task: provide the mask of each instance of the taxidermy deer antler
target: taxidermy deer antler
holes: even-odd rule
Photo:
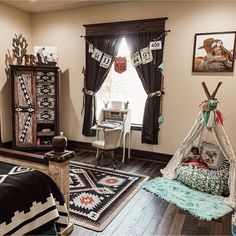
[[[21,34],[20,33],[18,37],[15,33],[15,38],[14,36],[12,44],[13,48],[12,50],[14,54],[14,55],[17,59],[17,64],[21,65],[23,62],[23,58],[26,54],[27,50],[26,49],[28,45],[28,44],[25,38],[21,36],[23,35]]]

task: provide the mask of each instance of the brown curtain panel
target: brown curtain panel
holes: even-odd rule
[[[88,52],[89,46],[86,42],[86,68],[84,82],[84,90],[90,91],[94,94],[99,90],[106,78],[109,71],[111,67],[112,63],[111,63],[109,68],[105,68],[101,67],[99,62],[91,57],[91,53]],[[122,36],[111,36],[107,35],[105,36],[92,36],[86,37],[87,42],[92,43],[96,48],[105,53],[113,57],[112,62],[114,61],[114,58],[118,51],[118,49]],[[96,105],[95,96],[84,93],[84,117],[82,133],[85,136],[95,136],[96,134],[94,130],[91,130],[91,127],[96,124]]]
[[[158,67],[162,62],[163,58],[164,36],[160,37],[163,32],[147,32],[143,33],[131,34],[125,36],[129,49],[130,47],[131,54],[139,50],[148,46],[150,42],[159,37],[162,42],[162,50],[152,50],[153,57],[153,61],[149,63],[145,64],[141,64],[136,67],[137,72],[144,88],[147,94],[161,90],[162,86],[162,76],[161,71]],[[142,128],[142,143],[153,144],[158,144],[158,139],[159,125],[158,120],[160,113],[160,101],[161,97],[156,96],[149,98],[147,98],[144,109],[144,112]]]

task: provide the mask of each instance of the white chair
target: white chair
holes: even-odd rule
[[[97,160],[97,164],[95,166],[96,168],[99,164],[100,166],[100,161],[102,156],[105,151],[107,151],[111,154],[112,164],[115,170],[116,167],[115,150],[116,149],[118,148],[120,144],[120,140],[122,135],[122,128],[115,128],[113,129],[104,129],[104,140],[99,139],[92,142],[92,146],[96,148],[97,148],[97,152],[96,156]]]

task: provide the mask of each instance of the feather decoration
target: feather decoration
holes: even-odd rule
[[[216,122],[221,123],[223,126],[223,117],[222,113],[218,110],[216,112]]]
[[[211,112],[208,111],[204,112],[204,122],[206,126],[207,126],[210,114],[210,113]]]
[[[207,124],[207,127],[210,128],[214,127],[215,121],[215,115],[214,111],[211,110],[209,113],[210,113],[209,116]]]

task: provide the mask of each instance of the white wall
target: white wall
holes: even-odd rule
[[[12,53],[12,40],[15,34],[22,34],[26,39],[29,44],[29,49],[31,44],[31,19],[30,15],[14,8],[8,6],[0,2],[0,30],[1,35],[0,52],[0,106],[1,128],[2,132],[1,133],[3,138],[3,142],[11,140],[12,135],[11,132],[11,100],[10,81],[7,77],[6,70],[9,64],[12,64],[13,60]]]
[[[51,13],[39,14],[33,15],[32,22],[32,27],[33,45],[39,45],[58,46],[59,56],[59,64],[62,74],[60,101],[60,125],[66,136],[71,140],[90,142],[94,139],[82,136],[83,117],[81,113],[83,97],[81,92],[83,85],[83,78],[81,71],[85,63],[85,45],[84,41],[80,36],[85,34],[83,24],[89,24],[128,20],[167,17],[166,28],[171,30],[165,40],[164,59],[165,66],[164,73],[165,78],[164,85],[166,94],[164,95],[163,104],[163,109],[164,123],[161,127],[159,135],[159,145],[149,145],[140,143],[140,132],[137,131],[133,132],[132,148],[157,152],[162,153],[173,154],[178,146],[190,129],[199,110],[198,105],[206,98],[201,85],[202,80],[206,82],[210,91],[213,91],[219,81],[224,82],[218,93],[217,97],[220,102],[220,108],[224,115],[225,119],[225,126],[232,140],[233,147],[235,146],[236,138],[235,126],[236,114],[232,101],[236,100],[236,95],[235,91],[236,85],[235,73],[201,75],[203,74],[194,75],[191,73],[194,35],[196,33],[231,31],[236,30],[236,3],[230,2],[154,2],[148,2],[122,3],[91,8],[76,9]]]

